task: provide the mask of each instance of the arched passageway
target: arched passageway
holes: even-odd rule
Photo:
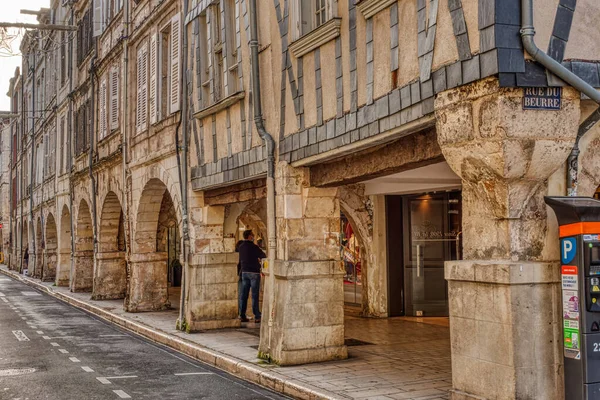
[[[54,281],[56,277],[56,270],[58,258],[57,252],[58,246],[58,241],[56,223],[53,215],[49,214],[46,221],[45,244],[45,255],[44,253],[45,265],[42,275],[42,281]]]
[[[60,218],[60,230],[58,240],[58,258],[56,272],[56,286],[69,286],[71,271],[71,215],[67,206],[65,205],[62,210]]]
[[[35,250],[35,264],[33,276],[36,278],[42,278],[44,265],[44,245],[45,247],[43,232],[42,223],[41,218],[38,218],[36,223],[35,238],[35,244],[34,242]]]
[[[136,312],[160,310],[179,307],[179,300],[180,288],[174,287],[169,276],[169,271],[179,271],[181,267],[179,244],[180,236],[178,218],[172,197],[164,183],[157,179],[151,179],[145,186],[138,203],[130,268],[130,277],[129,292],[125,302],[126,311]]]
[[[126,247],[125,240],[124,221],[124,217],[120,202],[117,196],[114,192],[109,192],[104,201],[100,218],[99,237],[99,243],[96,270],[95,272],[92,299],[118,299],[125,298],[127,285],[127,273],[125,253]]]
[[[28,225],[28,221],[22,221],[21,226],[21,233],[19,236],[19,240],[20,246],[19,246],[21,262],[22,262],[22,273],[29,272],[29,254],[30,250],[29,248]]]
[[[70,284],[72,292],[88,292],[92,291],[93,283],[93,273],[94,265],[93,254],[94,250],[93,237],[93,228],[90,210],[88,204],[85,200],[81,200],[78,211],[75,235],[75,243],[74,266]]]

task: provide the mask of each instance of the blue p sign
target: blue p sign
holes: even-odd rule
[[[561,241],[561,258],[562,264],[568,264],[572,262],[575,257],[576,253],[576,238],[566,238]]]

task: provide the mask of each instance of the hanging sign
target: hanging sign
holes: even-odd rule
[[[524,110],[561,110],[561,102],[562,88],[558,87],[548,87],[546,88],[542,87],[540,88],[524,88],[523,107]]]

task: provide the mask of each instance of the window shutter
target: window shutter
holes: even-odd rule
[[[170,102],[170,112],[173,113],[180,110],[180,29],[181,31],[180,22],[180,14],[178,13],[171,19],[171,67],[170,94],[169,98]]]
[[[104,26],[103,13],[103,0],[94,0],[93,5],[93,38],[101,35],[103,31]]]
[[[157,92],[158,76],[157,72],[158,68],[157,52],[158,48],[158,36],[155,32],[151,37],[150,46],[150,53],[149,62],[150,74],[149,91],[150,123],[153,124],[157,122],[158,109],[157,100]]]
[[[119,120],[119,92],[118,88],[119,82],[119,71],[117,66],[111,72],[111,90],[110,94],[111,98],[110,103],[110,129],[117,129]]]
[[[137,75],[137,87],[138,91],[137,104],[137,131],[140,132],[147,129],[148,95],[147,96],[148,88],[148,49],[147,45],[143,45],[138,52]]]
[[[100,86],[100,111],[99,116],[100,120],[99,123],[100,139],[102,139],[106,136],[107,124],[106,125],[107,117],[106,108],[107,104],[106,103],[107,91],[106,84],[106,80],[103,80]]]

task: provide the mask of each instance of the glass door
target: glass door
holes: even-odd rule
[[[448,316],[448,305],[447,284],[444,278],[444,261],[460,258],[460,228],[461,224],[460,205],[460,192],[449,192],[451,193],[431,194],[405,197],[403,206],[405,218],[404,223],[404,278],[406,294],[405,313],[410,316]]]

